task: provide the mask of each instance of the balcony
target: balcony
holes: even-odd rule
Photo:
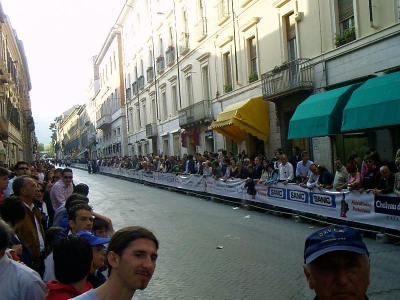
[[[157,124],[155,123],[151,123],[146,125],[146,137],[149,138],[153,137],[157,137]]]
[[[156,67],[157,73],[162,73],[164,71],[165,67],[165,62],[164,57],[161,56],[157,58],[156,63]]]
[[[211,100],[203,100],[178,111],[179,119],[179,127],[186,129],[198,125],[208,125],[213,121],[213,117]]]
[[[133,82],[135,83],[132,83],[132,96],[138,92],[138,86],[137,82]]]
[[[112,121],[112,117],[111,114],[104,114],[101,118],[97,120],[97,125],[96,129],[100,129],[103,130],[109,126],[110,126]]]
[[[189,51],[189,34],[187,33],[182,33],[182,35],[180,39],[179,40],[179,53],[180,55],[184,55],[188,53]]]
[[[196,35],[196,41],[199,42],[203,40],[206,36],[207,35],[206,22],[206,18],[200,18],[197,22],[195,26],[196,30],[197,37]]]
[[[144,87],[144,77],[142,74],[137,80],[138,88],[141,89]]]
[[[276,67],[272,70],[261,75],[262,83],[263,98],[270,101],[275,102],[280,98],[284,97],[290,94],[305,92],[311,92],[313,89],[313,67],[311,64],[309,59],[296,59]]]
[[[153,67],[148,67],[146,71],[147,77],[147,82],[152,82],[154,78],[154,71]]]
[[[171,46],[170,46],[166,52],[165,53],[167,67],[168,65],[169,67],[173,65],[175,60],[176,55],[175,52],[175,48]]]

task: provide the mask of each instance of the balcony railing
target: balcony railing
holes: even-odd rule
[[[179,126],[183,128],[188,128],[200,124],[205,124],[203,125],[209,124],[213,121],[213,117],[211,100],[203,100],[178,111],[179,119]]]
[[[111,114],[104,114],[101,118],[97,120],[97,129],[99,129],[103,130],[108,127],[111,123],[112,122],[112,118]]]
[[[150,138],[151,137],[156,137],[157,135],[157,124],[155,123],[151,123],[146,125],[146,137]]]
[[[151,82],[154,78],[154,71],[153,67],[148,67],[146,71],[147,75],[147,82]]]
[[[136,94],[138,91],[138,86],[137,82],[133,82],[135,83],[132,83],[132,95]]]
[[[196,30],[196,35],[197,33],[196,40],[199,42],[205,38],[207,34],[206,22],[206,18],[200,18],[197,22],[195,26]]]
[[[163,72],[165,68],[165,62],[164,57],[160,56],[159,58],[158,56],[156,63],[156,67],[157,73]]]
[[[166,62],[167,66],[172,66],[175,60],[176,55],[175,54],[175,48],[173,47],[169,47],[167,51],[165,53],[166,58]]]
[[[139,78],[138,76],[137,82],[138,84],[138,88],[140,89],[144,87],[144,77],[142,74]]]
[[[188,53],[189,49],[189,34],[187,33],[182,33],[181,37],[179,41],[179,53],[180,55],[184,55]]]
[[[261,75],[262,83],[263,98],[273,102],[286,95],[303,91],[313,91],[313,67],[311,64],[309,59],[297,59],[276,67],[272,70]]]

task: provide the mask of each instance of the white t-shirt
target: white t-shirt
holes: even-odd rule
[[[83,300],[100,300],[94,292],[94,290],[92,289],[76,297],[70,299]]]

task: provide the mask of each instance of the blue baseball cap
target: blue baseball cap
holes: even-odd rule
[[[109,242],[110,240],[110,238],[102,238],[98,237],[92,233],[88,231],[84,231],[84,230],[76,233],[76,235],[80,236],[84,238],[89,242],[91,246],[103,245]]]
[[[307,265],[320,256],[333,251],[347,251],[359,254],[369,254],[367,247],[363,241],[361,234],[357,231],[347,226],[339,225],[332,225],[321,229],[311,234],[305,241],[304,257],[304,261]]]

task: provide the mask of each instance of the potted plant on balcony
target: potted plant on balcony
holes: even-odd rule
[[[345,44],[346,43],[345,40],[344,36],[339,34],[335,34],[334,37],[334,39],[336,47],[339,47]]]
[[[233,87],[232,88],[232,83],[230,82],[228,84],[227,82],[224,86],[224,89],[225,93],[231,92]]]
[[[156,59],[157,62],[161,61],[162,59],[163,61],[163,56],[160,54]]]
[[[254,72],[250,74],[249,77],[249,83],[253,82],[257,80],[258,80],[258,73],[256,72]]]
[[[355,27],[353,27],[346,29],[343,33],[343,38],[346,44],[347,43],[348,43],[354,40],[355,40]]]
[[[280,66],[275,66],[273,70],[272,70],[275,74],[285,70],[289,68],[290,64],[288,61],[284,61]]]

